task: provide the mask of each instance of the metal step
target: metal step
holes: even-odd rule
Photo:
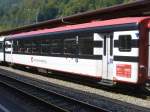
[[[114,86],[116,83],[111,80],[105,79],[103,79],[99,82],[97,83],[103,85],[108,86]]]

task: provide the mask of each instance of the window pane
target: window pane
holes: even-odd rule
[[[31,54],[32,52],[32,41],[30,40],[24,40],[23,42],[22,40],[23,47],[22,48],[22,52],[27,54]]]
[[[72,39],[65,39],[64,42],[64,54],[75,54],[77,49],[76,44],[76,39],[74,38],[70,38]]]
[[[131,51],[131,35],[120,35],[119,38],[119,51]]]
[[[113,35],[110,35],[110,56],[114,55],[113,54]]]
[[[52,49],[51,47],[51,53],[54,54],[59,54],[63,53],[63,40],[61,39],[54,39],[53,41],[52,39],[51,45]]]
[[[37,54],[37,55],[41,53],[41,45],[40,47],[41,41],[37,39],[38,40],[33,40],[32,43],[32,54]]]
[[[79,37],[79,55],[93,55],[93,37],[91,36],[90,36],[83,38]]]
[[[42,55],[46,55],[50,54],[51,50],[51,46],[49,45],[51,45],[51,41],[47,39],[43,40],[41,40],[41,53]]]
[[[18,41],[17,40],[13,40],[13,53],[18,53]]]
[[[16,51],[18,52],[16,53],[21,53],[20,46],[21,48],[21,40],[17,40],[17,44],[15,52]]]

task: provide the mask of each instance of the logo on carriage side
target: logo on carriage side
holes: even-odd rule
[[[48,62],[45,60],[40,59],[36,59],[32,57],[31,58],[31,62],[34,63],[32,62],[44,63],[46,64]]]

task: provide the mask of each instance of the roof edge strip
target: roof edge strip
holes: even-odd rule
[[[18,39],[27,38],[31,38],[35,37],[33,38],[42,37],[43,35],[48,36],[56,35],[65,34],[71,34],[69,33],[77,34],[82,32],[82,33],[84,32],[89,33],[93,32],[94,33],[103,32],[101,33],[106,32],[120,31],[127,30],[134,30],[138,29],[138,25],[135,23],[129,23],[125,24],[116,25],[110,26],[112,25],[106,26],[99,26],[91,28],[76,29],[72,30],[61,31],[55,32],[50,32],[38,34],[33,35],[21,36],[11,37],[11,36],[6,38],[6,40],[13,39]]]

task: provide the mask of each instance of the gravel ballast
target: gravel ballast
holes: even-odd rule
[[[94,93],[95,97],[99,95],[110,98],[125,102],[127,102],[127,103],[136,105],[148,108],[150,108],[150,101],[146,99],[143,99],[132,96],[122,94],[118,93],[114,93],[99,89],[91,87],[85,85],[81,85],[76,83],[66,81],[53,78],[47,77],[45,77],[41,75],[30,73],[26,72],[11,68],[3,66],[0,66],[1,69],[4,69],[9,71],[12,72],[16,73],[21,76],[28,77],[32,78],[36,80],[38,79],[40,81],[44,81],[46,83],[51,83],[55,84],[69,88],[72,88],[80,91],[84,93],[88,93],[92,95],[93,95]],[[90,98],[90,95],[89,96]]]

